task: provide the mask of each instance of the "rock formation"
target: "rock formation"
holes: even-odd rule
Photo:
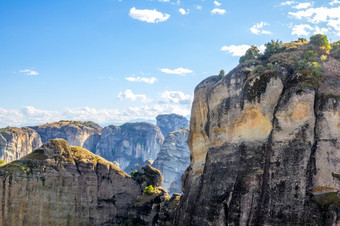
[[[32,129],[26,127],[20,128],[10,127],[0,129],[0,160],[4,160],[6,162],[10,162],[20,158],[30,153],[35,149],[41,146],[42,143],[39,134]]]
[[[184,117],[180,115],[174,114],[166,114],[162,115],[158,115],[156,118],[157,122],[157,126],[161,129],[163,136],[165,137],[170,133],[174,131],[176,131],[182,128],[183,127],[188,127],[189,125],[189,124],[188,120]]]
[[[187,143],[188,136],[189,132],[188,128],[169,133],[165,139],[160,151],[157,156],[157,157],[152,166],[160,170],[164,178],[163,186],[170,194],[177,193],[181,193],[181,177],[185,170],[190,164],[190,152]]]
[[[330,57],[326,60],[308,64],[303,59],[305,52],[312,47],[308,45],[301,48],[274,54],[268,60],[251,60],[239,65],[224,78],[213,76],[203,81],[196,87],[194,100],[192,108],[188,143],[191,151],[191,163],[182,177],[183,194],[174,225],[336,225],[340,223],[340,88],[340,62]],[[318,64],[324,69],[322,75],[318,74]],[[318,48],[319,53],[326,51]]]
[[[154,160],[156,158],[164,139],[163,135],[158,127],[149,123],[127,123],[121,126],[111,126],[105,127],[102,131],[102,136],[100,141],[97,145],[96,154],[101,156],[110,161],[118,161],[120,168],[127,172],[138,169],[142,166],[145,161],[149,159]]]
[[[96,146],[100,139],[102,127],[95,123],[90,121],[58,121],[60,122],[48,123],[43,125],[30,127],[38,132],[41,137],[43,143],[53,139],[60,138],[67,140],[72,146],[79,146],[91,151],[95,153]]]

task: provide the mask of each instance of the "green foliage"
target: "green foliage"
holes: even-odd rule
[[[246,51],[245,55],[244,55],[240,58],[239,63],[241,63],[245,62],[249,60],[257,59],[260,55],[260,52],[257,46],[252,46]]]
[[[318,57],[318,55],[315,51],[311,50],[307,51],[304,55],[304,59],[309,62],[316,61]]]
[[[308,62],[304,59],[302,61],[301,59],[298,63],[298,70],[303,70],[301,69],[307,68],[307,66]]]
[[[6,164],[7,163],[3,160],[0,160],[0,166],[2,166]]]
[[[264,66],[260,65],[257,65],[254,69],[253,71],[254,73],[263,72],[265,70]]]
[[[290,60],[297,61],[298,61],[299,58],[295,55],[294,55],[290,57]]]
[[[331,48],[332,48],[330,52],[332,56],[336,58],[338,60],[340,60],[340,41],[338,41],[336,42],[331,44]]]
[[[327,60],[327,57],[329,56],[325,55],[321,55],[320,58],[321,61],[323,61]]]
[[[131,171],[130,174],[130,175],[134,178],[140,175],[139,171],[137,170],[133,170],[135,171]]]
[[[322,76],[323,72],[323,67],[317,62],[309,62],[305,59],[304,59],[298,62],[298,70],[302,70],[306,69],[308,70],[314,75],[318,77]]]
[[[226,75],[224,70],[222,69],[219,73],[218,77],[219,76],[221,78],[225,77]]]
[[[306,38],[298,38],[298,42],[303,42],[304,43],[308,42]]]
[[[317,34],[310,37],[310,44],[314,46],[318,47],[328,50],[332,49],[331,48],[331,47],[328,41],[327,36],[321,34]]]
[[[266,48],[264,53],[263,56],[264,59],[269,58],[272,54],[277,53],[278,53],[282,52],[286,50],[286,48],[283,43],[282,41],[276,40],[278,41],[271,40],[271,42],[266,43],[265,46]]]
[[[150,185],[145,188],[143,193],[147,195],[151,195],[155,193],[155,190],[153,186],[151,185]]]
[[[183,130],[187,130],[189,128],[185,126],[184,126],[179,129]]]
[[[269,69],[273,69],[274,67],[275,66],[271,63],[267,63],[267,68]]]

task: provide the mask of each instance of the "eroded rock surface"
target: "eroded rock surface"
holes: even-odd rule
[[[59,138],[64,139],[69,142],[73,146],[79,146],[91,151],[95,153],[96,146],[100,139],[102,127],[95,123],[90,121],[58,121],[60,122],[48,123],[43,125],[30,127],[38,132],[41,137],[43,143],[44,143],[50,140]]]
[[[340,85],[340,71],[327,71],[327,62],[322,63],[325,69],[321,80],[307,70],[302,71],[286,62],[292,54],[301,54],[300,52],[275,54],[267,62],[259,61],[251,61],[241,64],[222,79],[215,76],[206,79],[196,87],[191,116],[188,144],[191,151],[191,163],[181,178],[184,194],[174,222],[175,225],[280,225],[284,224],[297,225],[336,225],[340,218],[340,201],[339,197],[340,181],[340,103],[339,86],[333,86],[335,79]],[[274,66],[259,72],[254,70],[255,66],[269,62]],[[340,63],[330,59],[331,62],[340,70]]]
[[[170,133],[174,131],[176,131],[182,128],[183,127],[189,127],[189,121],[183,116],[176,114],[165,114],[163,115],[158,115],[156,118],[157,122],[157,126],[161,129],[163,136],[165,137]]]
[[[121,126],[111,126],[105,127],[102,131],[102,136],[100,141],[97,146],[96,154],[101,156],[110,161],[118,161],[120,168],[127,172],[138,169],[149,159],[154,160],[159,152],[164,139],[163,135],[158,127],[149,123],[127,123]]]
[[[30,153],[35,149],[41,146],[42,144],[40,137],[38,133],[32,129],[25,127],[21,128],[11,127],[0,129],[0,160],[4,160],[6,162],[10,162],[18,159]]]
[[[164,178],[164,182],[162,186],[171,194],[176,193],[182,193],[181,188],[181,177],[184,172],[190,163],[190,153],[187,142],[189,131],[186,127],[186,129],[181,129],[177,131],[171,133],[166,137],[159,153],[156,159],[153,164],[153,166],[161,171]]]

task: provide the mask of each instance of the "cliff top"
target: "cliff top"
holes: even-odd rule
[[[23,131],[34,131],[34,130],[28,127],[24,127],[20,128],[16,127],[7,127],[5,128],[0,128],[0,134],[4,132],[9,133],[19,133]]]
[[[41,125],[33,127],[32,128],[38,127],[37,128],[55,127],[60,128],[66,126],[72,126],[85,127],[92,128],[97,130],[101,130],[103,128],[94,122],[92,121],[79,121],[65,120],[61,120],[61,121],[50,123],[48,123]]]
[[[115,170],[119,174],[126,177],[131,177],[116,166],[111,162],[108,161],[101,157],[96,155],[89,151],[83,148],[75,146],[69,146],[68,142],[62,139],[55,139],[47,142],[40,148],[35,150],[31,153],[20,159],[9,163],[0,167],[0,175],[2,170],[3,171],[10,173],[24,172],[29,173],[36,171],[40,171],[44,169],[49,167],[52,163],[59,165],[72,164],[77,166],[82,163],[87,165],[94,170],[97,166],[103,166],[111,170]],[[56,168],[51,166],[51,170]]]

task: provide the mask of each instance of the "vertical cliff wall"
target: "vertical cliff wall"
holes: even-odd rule
[[[330,58],[327,62],[322,62],[323,71],[322,78],[311,70],[298,68],[292,60],[292,56],[303,57],[303,51],[277,53],[266,61],[249,61],[240,65],[223,78],[215,76],[206,79],[196,87],[190,122],[189,146],[191,153],[191,163],[182,177],[183,194],[174,224],[179,225],[329,225],[340,223],[340,200],[339,196],[340,182],[340,87],[340,62]]]
[[[18,159],[30,153],[35,149],[41,146],[42,144],[40,137],[38,133],[32,129],[24,127],[22,128],[9,127],[0,129],[0,160],[4,160],[6,162],[10,162]]]
[[[165,137],[170,133],[174,131],[176,131],[182,128],[183,127],[189,127],[189,121],[183,116],[176,114],[165,114],[163,115],[158,115],[156,118],[157,122],[157,126],[161,129],[163,136]]]

